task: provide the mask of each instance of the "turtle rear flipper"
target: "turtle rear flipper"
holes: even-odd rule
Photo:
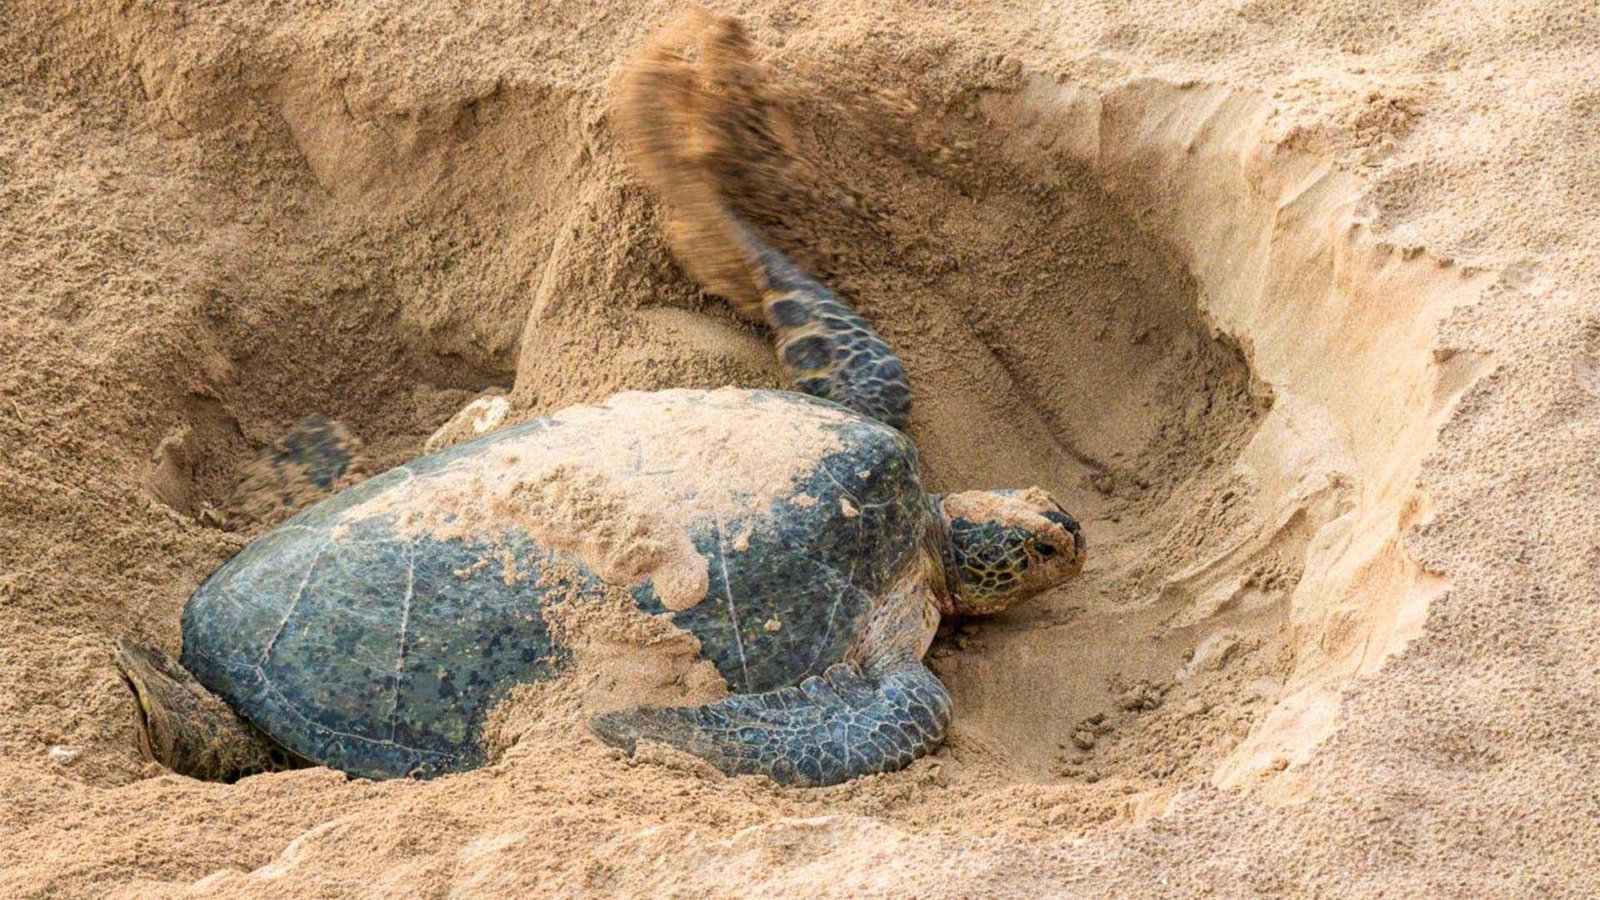
[[[761,774],[788,786],[831,786],[859,776],[900,769],[942,742],[953,710],[948,691],[920,661],[905,655],[865,670],[854,664],[837,664],[797,685],[759,694],[736,695],[699,707],[637,707],[597,716],[589,727],[607,743],[632,752],[639,740],[654,740],[698,756],[729,775]]]
[[[158,650],[135,643],[124,636],[117,641],[117,665],[137,696],[139,738],[146,755],[177,773],[208,781],[232,782],[249,775],[297,767],[297,759],[239,716],[197,682],[191,675]]]

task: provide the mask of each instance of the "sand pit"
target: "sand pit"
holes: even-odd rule
[[[1358,212],[1359,186],[1323,159],[1264,141],[1265,104],[1228,89],[1145,80],[1099,96],[1030,76],[1019,94],[989,104],[1007,151],[1037,182],[1070,191],[1073,183],[1094,185],[1077,198],[1123,218],[1144,237],[1115,249],[1162,262],[1172,291],[1141,297],[1177,322],[1166,330],[1135,321],[1123,340],[1092,340],[1046,308],[1027,311],[1014,343],[1056,350],[1012,370],[1019,383],[1047,384],[1065,368],[1086,382],[1082,394],[1040,405],[1071,443],[1090,485],[1111,497],[1101,528],[1098,602],[1079,599],[1084,616],[1047,639],[1018,637],[977,667],[973,683],[991,688],[996,702],[977,704],[1021,718],[1038,705],[1087,713],[1081,693],[1044,694],[1023,684],[1087,686],[1143,680],[1179,706],[1176,715],[1144,717],[1138,725],[1185,749],[1179,768],[1194,774],[1208,754],[1204,718],[1235,713],[1242,692],[1249,732],[1209,773],[1218,785],[1238,786],[1303,761],[1335,724],[1339,691],[1349,679],[1374,669],[1420,631],[1430,599],[1449,585],[1443,574],[1427,571],[1404,546],[1404,535],[1430,515],[1431,501],[1416,482],[1420,466],[1457,399],[1490,365],[1482,354],[1435,349],[1436,323],[1456,305],[1473,302],[1489,279],[1460,273],[1446,262],[1372,238]],[[1233,349],[1231,364],[1130,390],[1130,373],[1159,372],[1167,359],[1188,357],[1197,332]],[[1114,756],[1133,773],[1160,774],[1173,761],[1134,735],[1135,752]],[[1094,648],[1071,679],[1049,679],[1050,644]],[[1072,315],[1113,317],[1131,306],[1113,290],[1098,290],[1088,302],[1072,304]],[[1187,467],[1172,450],[1152,459],[1138,420],[1200,461]],[[1154,699],[1148,690],[1120,703],[1140,709]],[[1017,657],[1042,661],[1032,672],[1011,670]]]
[[[1594,651],[1596,377],[1596,97],[1581,77],[1596,49],[1583,4],[1506,5],[1508,25],[1478,34],[1448,10],[1389,11],[1333,1],[1310,8],[1136,5],[1113,16],[1072,2],[1051,13],[741,5],[822,181],[753,188],[745,213],[858,306],[906,360],[918,398],[912,427],[933,490],[1038,484],[1061,496],[1084,524],[1094,555],[1081,580],[996,618],[945,629],[930,662],[954,693],[958,718],[945,748],[903,772],[812,792],[723,777],[679,756],[618,757],[582,729],[583,684],[522,698],[493,723],[505,756],[484,770],[425,783],[352,781],[320,768],[208,785],[164,773],[137,754],[132,701],[110,662],[114,638],[127,631],[175,650],[179,607],[198,582],[264,526],[226,533],[206,524],[258,447],[313,410],[350,423],[376,470],[420,454],[430,435],[477,395],[507,423],[626,390],[783,384],[763,334],[688,280],[665,249],[657,206],[626,166],[609,115],[618,64],[667,10],[488,4],[470,17],[425,3],[330,11],[247,3],[216,10],[23,3],[0,38],[0,480],[0,895],[124,896],[895,895],[1585,893],[1584,861],[1600,853]]]

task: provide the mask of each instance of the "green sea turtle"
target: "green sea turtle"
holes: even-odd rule
[[[549,615],[610,585],[627,585],[639,610],[691,632],[733,694],[695,708],[635,708],[599,716],[592,727],[607,742],[630,749],[643,737],[679,747],[730,773],[763,773],[785,783],[822,785],[901,766],[940,743],[951,714],[950,696],[920,660],[942,615],[987,613],[1069,578],[1081,565],[1084,544],[1077,523],[1040,490],[927,494],[919,483],[916,452],[903,432],[830,402],[797,393],[730,389],[626,394],[489,434],[376,476],[301,513],[253,542],[206,581],[184,607],[181,667],[149,649],[125,642],[119,659],[138,696],[151,753],[176,771],[224,781],[301,758],[367,777],[428,776],[475,767],[486,759],[480,733],[485,716],[510,687],[557,675],[571,662]]]
[[[179,772],[222,781],[307,760],[368,777],[428,776],[475,767],[486,759],[481,730],[486,715],[511,687],[559,674],[571,659],[548,615],[610,586],[627,586],[638,610],[690,632],[733,693],[720,701],[692,708],[639,707],[601,715],[591,725],[600,738],[631,751],[640,738],[663,742],[704,758],[727,773],[765,773],[781,783],[819,785],[900,767],[939,744],[952,714],[949,694],[921,660],[941,616],[986,614],[1074,576],[1086,552],[1080,527],[1039,488],[932,495],[920,485],[916,448],[900,428],[910,404],[902,368],[868,326],[825,289],[757,243],[773,291],[766,306],[780,341],[797,328],[821,345],[780,357],[808,393],[734,389],[629,393],[490,433],[383,473],[318,503],[254,541],[203,583],[184,608],[181,666],[148,648],[124,641],[118,659],[136,694],[151,755]],[[339,446],[300,447],[293,466],[340,466]]]
[[[560,624],[564,614],[624,591],[630,611],[688,633],[727,686],[728,696],[697,707],[635,706],[597,715],[590,727],[605,742],[632,751],[641,739],[671,744],[730,774],[764,774],[783,784],[825,785],[902,767],[941,743],[952,715],[950,694],[921,660],[942,616],[988,614],[1070,578],[1081,569],[1086,547],[1078,522],[1040,488],[929,494],[921,484],[916,450],[904,431],[912,402],[905,369],[868,323],[705,193],[687,203],[682,182],[663,193],[676,216],[700,221],[689,245],[715,250],[712,267],[733,295],[755,294],[797,392],[735,389],[628,393],[483,435],[376,476],[309,508],[256,540],[203,583],[184,608],[181,664],[125,639],[117,657],[141,707],[142,733],[153,756],[177,771],[221,781],[309,760],[364,777],[433,776],[485,763],[483,722],[512,687],[555,677],[578,663]],[[289,442],[302,451],[289,463],[316,473],[344,464],[338,442]],[[670,68],[647,69],[636,90],[660,84]],[[657,175],[679,164],[658,158]]]

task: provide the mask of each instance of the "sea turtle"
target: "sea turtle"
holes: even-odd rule
[[[137,696],[144,738],[153,756],[177,771],[222,781],[307,760],[365,777],[434,776],[484,763],[483,722],[511,687],[550,678],[577,664],[559,623],[563,614],[623,593],[630,612],[687,632],[727,685],[728,696],[697,707],[635,706],[601,714],[590,722],[600,739],[631,752],[641,739],[673,745],[730,774],[764,774],[783,784],[824,785],[901,767],[941,743],[952,715],[951,695],[921,660],[942,616],[988,614],[1070,578],[1081,569],[1086,547],[1077,521],[1040,488],[928,494],[906,426],[911,400],[905,369],[873,329],[837,297],[770,246],[747,223],[702,195],[672,212],[699,222],[691,246],[715,251],[714,267],[731,294],[753,293],[776,338],[779,360],[800,392],[736,389],[628,393],[486,434],[383,473],[318,503],[254,541],[201,585],[184,608],[181,664],[125,639],[117,657]],[[342,464],[337,445],[291,461],[309,468]],[[683,182],[662,192],[670,205],[685,197]]]
[[[207,580],[184,608],[182,668],[150,649],[125,641],[119,661],[137,694],[152,755],[179,772],[225,781],[301,758],[367,777],[428,776],[475,767],[486,759],[480,732],[486,713],[512,686],[550,677],[571,663],[549,616],[612,585],[627,585],[639,610],[692,633],[733,694],[697,708],[637,708],[601,715],[591,725],[604,740],[630,750],[641,737],[672,744],[730,773],[763,773],[785,783],[822,785],[901,766],[940,743],[951,714],[950,696],[920,660],[942,615],[988,613],[1072,576],[1082,563],[1084,546],[1078,524],[1039,489],[929,495],[920,486],[915,449],[903,432],[838,405],[792,392],[728,389],[625,394],[495,432],[386,472],[318,504],[254,541]]]
[[[916,449],[899,427],[909,407],[903,369],[869,327],[822,287],[759,244],[773,292],[766,305],[779,339],[805,329],[780,358],[808,393],[736,389],[627,393],[485,435],[388,471],[320,502],[252,542],[201,585],[184,608],[181,667],[154,650],[124,640],[118,658],[141,707],[142,735],[154,757],[179,772],[222,781],[307,760],[367,777],[428,776],[475,767],[486,759],[480,730],[490,709],[514,686],[559,674],[571,660],[548,616],[614,586],[627,586],[638,610],[691,632],[732,693],[720,701],[691,708],[638,707],[600,715],[591,726],[603,740],[632,751],[640,738],[663,742],[704,758],[727,773],[763,773],[785,784],[822,785],[901,767],[941,742],[952,712],[948,692],[920,660],[942,616],[988,614],[1074,576],[1086,553],[1079,524],[1039,488],[930,495],[921,486]],[[342,456],[331,446],[293,465],[338,465]]]

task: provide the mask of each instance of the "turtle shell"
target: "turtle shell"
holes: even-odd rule
[[[838,662],[862,635],[872,601],[915,560],[931,507],[919,483],[915,449],[901,432],[831,403],[789,392],[726,389],[625,394],[510,427],[388,471],[318,504],[257,539],[203,583],[184,608],[182,663],[205,685],[283,746],[312,760],[367,777],[428,776],[475,767],[485,760],[480,731],[490,709],[513,686],[550,677],[571,663],[545,616],[552,604],[595,594],[607,583],[627,585],[638,607],[692,632],[734,693],[759,692],[795,683]],[[594,538],[619,534],[661,551],[656,568],[628,570],[628,561],[656,557]]]

